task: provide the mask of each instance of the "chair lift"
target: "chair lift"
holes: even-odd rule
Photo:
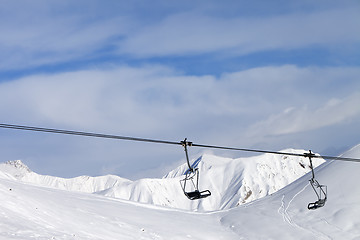
[[[324,206],[327,199],[327,186],[325,185],[320,185],[318,181],[315,178],[315,176],[311,157],[315,156],[311,151],[310,149],[309,152],[310,153],[304,153],[305,157],[308,157],[310,162],[310,167],[312,171],[312,177],[309,181],[313,189],[317,196],[318,200],[312,203],[309,203],[308,205],[308,209],[310,210],[314,210],[316,209]]]
[[[180,142],[184,148],[187,162],[189,168],[185,173],[185,177],[182,181],[181,179],[180,182],[181,186],[185,195],[188,199],[193,200],[204,198],[205,198],[211,195],[211,193],[209,190],[199,191],[199,172],[198,168],[194,168],[190,166],[189,159],[187,150],[187,146],[192,146],[192,142],[187,142],[187,141],[186,137],[185,140]],[[193,189],[193,191],[188,191],[186,187],[188,182],[190,182],[190,189]]]

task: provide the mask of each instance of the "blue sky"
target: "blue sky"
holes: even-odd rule
[[[311,149],[322,154],[336,154],[359,143],[360,97],[360,3],[355,1],[206,1],[106,1],[37,1],[0,1],[0,114],[2,123],[9,123],[78,130],[179,141],[186,137],[191,141],[201,143],[278,150],[289,148]],[[131,178],[160,176],[185,159],[181,148],[145,144],[17,132],[1,129],[0,136],[1,161],[21,159],[39,173],[67,177],[85,174],[91,175],[114,174]],[[215,152],[224,156],[241,157],[242,153]],[[203,152],[197,149],[191,149],[193,157]]]

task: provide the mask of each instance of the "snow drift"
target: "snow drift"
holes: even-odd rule
[[[33,172],[19,160],[0,164],[0,174],[9,178],[43,186],[65,190],[91,193],[144,203],[152,204],[174,208],[199,211],[209,211],[232,208],[247,203],[274,193],[310,171],[308,159],[300,157],[281,155],[265,154],[253,157],[236,159],[226,158],[205,154],[193,162],[193,167],[198,168],[200,173],[200,189],[210,189],[212,195],[206,199],[190,201],[184,196],[179,182],[188,168],[186,163],[170,172],[162,179],[143,179],[132,181],[116,176],[111,175],[96,177],[82,176],[69,179],[40,175]],[[304,153],[304,150],[287,149],[283,152]],[[325,161],[322,159],[314,159],[314,166],[318,166]]]

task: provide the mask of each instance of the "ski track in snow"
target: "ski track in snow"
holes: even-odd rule
[[[285,203],[284,201],[285,195],[283,195],[281,200],[281,204],[279,210],[278,208],[278,213],[282,215],[284,222],[286,222],[290,224],[291,226],[292,224],[291,219],[287,212],[286,213]]]
[[[295,227],[303,231],[307,231],[312,233],[316,239],[330,240],[331,238],[325,234],[319,231],[315,231],[311,229],[304,227],[295,222],[291,216],[290,217],[289,209],[291,205],[291,204],[295,199],[295,198],[307,189],[309,185],[307,184],[298,192],[291,198],[286,207],[284,206],[286,205],[284,199],[285,199],[285,195],[283,193],[281,200],[281,205],[278,210],[278,213],[282,215],[284,222],[288,223],[290,226]]]

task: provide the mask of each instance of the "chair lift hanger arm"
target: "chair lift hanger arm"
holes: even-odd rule
[[[188,152],[187,150],[187,146],[192,146],[192,142],[188,142],[186,137],[183,142],[182,140],[181,143],[184,148],[185,153],[186,157],[187,163],[188,166],[190,171],[193,172],[194,170],[191,166],[189,160]]]

